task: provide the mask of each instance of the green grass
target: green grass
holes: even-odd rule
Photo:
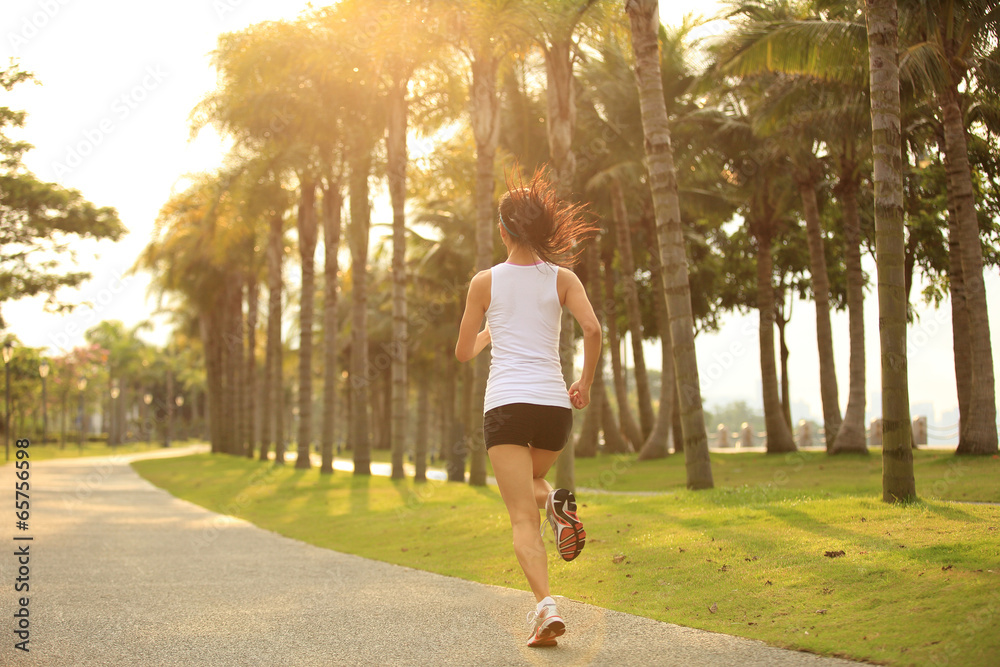
[[[32,440],[29,446],[30,459],[34,461],[47,460],[59,458],[71,458],[118,455],[151,451],[162,448],[162,442],[140,442],[128,443],[111,448],[106,442],[85,442],[81,451],[75,442],[66,444],[65,448],[60,447],[59,443],[50,442],[42,445]],[[16,456],[14,444],[12,441],[11,446],[11,461]],[[184,441],[173,443],[178,447],[190,444],[189,442]]]
[[[600,606],[693,627],[759,639],[773,645],[888,664],[994,665],[1000,657],[1000,636],[994,630],[1000,617],[1000,507],[927,500],[908,505],[886,505],[875,494],[849,495],[846,471],[830,491],[813,489],[808,464],[776,480],[780,460],[751,456],[742,465],[755,471],[754,484],[721,487],[737,457],[716,468],[717,489],[692,493],[675,484],[665,486],[671,493],[651,496],[580,494],[580,512],[588,531],[588,546],[579,559],[565,564],[549,550],[552,592]],[[495,488],[355,477],[338,472],[332,476],[233,457],[206,455],[134,462],[139,474],[180,497],[314,545],[480,582],[528,590],[511,548],[507,514]],[[854,460],[859,485],[867,485],[869,461]],[[950,484],[953,489],[979,484],[971,471]],[[682,471],[674,460],[659,462],[672,477]],[[637,463],[619,476],[624,480],[645,465]],[[585,483],[585,466],[598,460],[578,468],[578,483]]]
[[[764,498],[783,490],[797,490],[823,497],[858,495],[881,497],[882,479],[881,449],[873,448],[870,456],[858,455],[830,456],[821,451],[796,452],[785,455],[772,455],[761,453],[711,453],[712,469],[716,487],[747,488]],[[918,496],[925,499],[1000,502],[1000,457],[961,457],[948,450],[915,450],[914,455],[914,473]],[[673,455],[664,459],[639,462],[634,455],[617,455],[575,460],[575,479],[578,487],[616,491],[678,491],[685,487],[684,455]]]

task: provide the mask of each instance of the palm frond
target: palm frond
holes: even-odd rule
[[[718,70],[720,74],[732,76],[752,76],[770,72],[804,75],[856,85],[867,85],[868,65],[867,32],[864,24],[842,21],[795,20],[748,26],[735,35],[733,41],[719,48]]]

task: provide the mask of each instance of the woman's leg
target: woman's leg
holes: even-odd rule
[[[545,509],[547,499],[549,494],[553,488],[544,477],[557,459],[561,451],[552,451],[530,447],[529,448],[532,460],[532,472],[534,489],[534,493],[536,504],[539,509]]]
[[[543,476],[559,453],[554,452],[544,452],[552,457],[546,466],[544,456],[536,458],[536,453],[545,451],[517,445],[495,445],[488,450],[495,478],[508,511],[512,529],[514,550],[534,595],[539,602],[549,595],[546,549],[540,534],[540,516],[538,510],[536,471],[544,467]]]

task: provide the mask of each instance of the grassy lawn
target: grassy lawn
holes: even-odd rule
[[[871,455],[848,455],[830,456],[821,451],[796,452],[785,455],[770,455],[762,453],[711,453],[712,468],[716,487],[738,488],[765,497],[782,490],[802,491],[818,497],[852,495],[881,497],[882,473],[881,448],[873,448]],[[914,455],[914,473],[918,496],[925,499],[1000,502],[1000,457],[960,457],[947,450],[915,450]],[[676,491],[685,488],[684,455],[673,455],[664,459],[639,462],[634,455],[617,455],[575,460],[577,487],[618,491]]]
[[[929,483],[917,483],[925,500],[908,506],[887,506],[871,491],[870,468],[876,461],[818,458],[814,466],[749,455],[744,461],[732,455],[717,455],[715,491],[691,492],[683,488],[682,460],[659,461],[661,476],[644,481],[672,492],[658,495],[580,494],[580,513],[588,532],[588,546],[578,560],[565,564],[550,550],[552,592],[600,606],[688,626],[764,640],[768,644],[895,665],[927,664],[984,665],[1000,661],[1000,635],[994,631],[1000,619],[1000,506],[960,505],[930,498]],[[395,482],[383,477],[358,478],[339,472],[331,476],[232,457],[209,454],[133,463],[145,478],[182,498],[309,543],[388,562],[492,584],[528,590],[511,549],[506,512],[495,488],[473,488],[462,484]],[[609,490],[637,483],[647,464],[617,465],[605,458]],[[970,470],[949,480],[947,488],[954,496],[985,485],[976,472],[983,461],[969,461]],[[581,462],[576,481],[586,487],[587,473],[602,477],[598,461]],[[949,464],[931,458],[920,463],[944,479]],[[821,491],[813,486],[817,476],[839,471]]]

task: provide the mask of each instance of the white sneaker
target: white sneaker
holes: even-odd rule
[[[553,646],[557,644],[556,638],[564,634],[565,630],[565,623],[559,615],[554,601],[551,597],[547,597],[537,604],[536,610],[527,614],[527,622],[532,631],[527,643],[528,647]]]

